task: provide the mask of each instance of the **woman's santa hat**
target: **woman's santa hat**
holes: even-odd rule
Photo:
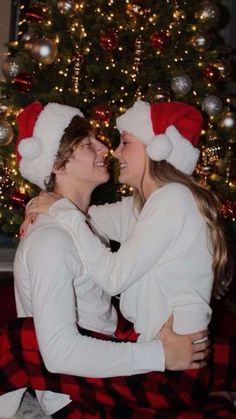
[[[135,104],[116,120],[116,126],[120,133],[126,131],[132,134],[142,141],[146,146],[146,151],[148,155],[152,160],[157,161],[165,160],[184,173],[191,175],[194,170],[200,154],[199,150],[195,147],[198,143],[200,136],[203,119],[199,111],[192,106],[184,103],[176,102],[165,102],[149,104],[143,101],[137,101]]]
[[[34,102],[25,108],[17,117],[18,129],[18,136],[16,148],[17,154],[17,159],[19,162],[19,169],[22,176],[31,182],[43,189],[45,185],[44,183],[47,177],[51,174],[57,152],[58,152],[60,141],[66,129],[75,115],[84,116],[79,109],[65,105],[54,103],[50,103],[45,106],[38,102]]]

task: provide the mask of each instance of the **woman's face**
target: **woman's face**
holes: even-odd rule
[[[74,151],[66,165],[65,170],[66,174],[72,179],[74,179],[81,184],[89,184],[95,187],[108,181],[109,179],[109,174],[106,167],[104,163],[104,157],[108,150],[106,146],[97,140],[93,135],[89,135],[89,136],[83,139]]]
[[[144,175],[148,173],[148,167],[149,161],[148,157],[146,153],[144,144],[136,137],[132,134],[125,131],[124,130],[121,134],[120,144],[114,153],[114,156],[119,159],[120,165],[120,170],[119,183],[125,183],[135,188],[140,189]]]

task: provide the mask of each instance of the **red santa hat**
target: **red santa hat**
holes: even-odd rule
[[[61,139],[65,130],[75,115],[84,116],[79,109],[70,106],[54,103],[50,103],[45,106],[38,102],[34,102],[25,108],[17,117],[18,129],[18,137],[16,147],[17,157],[19,164],[19,169],[22,176],[31,182],[43,189],[45,185],[44,183],[47,177],[51,174],[56,155],[58,151]]]
[[[200,154],[199,150],[195,147],[198,143],[200,136],[203,119],[201,114],[197,109],[190,105],[178,102],[165,102],[149,104],[143,101],[136,101],[135,104],[116,120],[116,126],[120,133],[126,131],[134,135],[146,145],[146,151],[150,158],[155,161],[165,160],[184,173],[191,175],[194,170]]]

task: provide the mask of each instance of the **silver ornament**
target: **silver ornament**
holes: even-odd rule
[[[191,41],[195,49],[200,52],[206,51],[210,46],[211,42],[211,38],[209,34],[205,32],[197,32],[193,37]]]
[[[235,113],[231,111],[228,111],[224,113],[220,119],[219,124],[220,127],[227,130],[235,130],[236,126],[236,113]]]
[[[215,116],[219,114],[222,110],[223,108],[223,104],[221,99],[217,96],[213,95],[209,95],[204,98],[202,102],[202,109],[210,116]]]
[[[197,14],[197,18],[201,20],[203,22],[209,24],[214,24],[218,21],[220,13],[219,10],[218,6],[210,1],[205,1],[202,6],[202,9]]]
[[[71,12],[73,9],[73,0],[59,0],[57,6],[59,11],[63,14],[67,14],[71,13]]]
[[[11,57],[8,57],[3,64],[2,68],[2,72],[6,78],[11,78],[11,79],[15,77],[20,73],[21,69],[20,65],[19,64],[15,58]]]
[[[13,139],[14,135],[14,133],[13,129],[11,125],[8,121],[2,119],[1,121],[0,119],[0,146],[5,146],[9,144]]]
[[[187,75],[183,75],[181,76],[176,76],[172,78],[171,83],[171,87],[172,89],[175,93],[176,94],[180,96],[183,96],[190,92],[192,86],[192,82],[190,77]]]
[[[58,52],[57,45],[51,40],[47,38],[42,38],[44,39],[36,39],[33,43],[30,52],[34,60],[46,65],[52,64],[56,59],[58,54]]]

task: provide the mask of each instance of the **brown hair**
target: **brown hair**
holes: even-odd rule
[[[57,169],[65,168],[66,165],[74,151],[82,140],[88,136],[94,131],[88,120],[80,116],[76,115],[72,119],[70,123],[66,128],[62,137],[60,141],[60,145],[58,151],[56,155],[54,164],[54,168]],[[56,175],[52,172],[49,177],[45,182],[45,187],[48,192],[54,191],[56,180]]]
[[[209,191],[197,183],[194,179],[178,170],[171,164],[164,160],[157,162],[150,159],[149,173],[159,188],[171,182],[177,182],[188,187],[192,193],[199,209],[206,221],[207,226],[212,245],[212,251],[213,257],[212,268],[214,275],[214,280],[213,297],[220,298],[226,292],[231,281],[232,272],[230,272],[229,265],[229,252],[226,237],[223,229],[220,210],[221,206],[220,202],[213,192]],[[144,195],[137,190],[134,191],[134,203],[140,212],[145,202]]]

